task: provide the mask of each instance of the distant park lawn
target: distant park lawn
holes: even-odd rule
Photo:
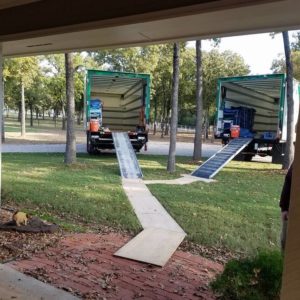
[[[153,193],[188,234],[187,240],[209,247],[223,247],[231,251],[252,254],[261,249],[273,249],[278,248],[278,238],[280,223],[278,201],[284,176],[279,165],[264,163],[250,163],[232,162],[216,176],[216,182],[210,184],[199,182],[184,186],[173,186],[161,184],[149,185],[149,189]],[[3,204],[17,205],[27,211],[58,223],[64,228],[77,231],[86,230],[84,224],[103,225],[136,233],[142,230],[122,188],[117,161],[114,155],[91,156],[85,155],[79,155],[77,164],[72,167],[63,166],[63,154],[3,154]],[[177,157],[177,174],[167,174],[166,169],[167,158],[163,156],[153,156],[139,155],[139,160],[145,179],[165,179],[177,177],[181,174],[188,173],[196,167],[190,162],[190,158]],[[144,195],[140,195],[142,201]]]
[[[52,131],[55,130],[60,130],[62,126],[62,121],[61,117],[59,118],[55,121],[54,119],[47,116],[43,119],[40,116],[39,119],[33,118],[33,125],[31,128],[30,124],[30,120],[28,116],[27,115],[26,122],[26,132],[46,132],[50,130]],[[18,122],[16,115],[8,117],[5,118],[5,132],[20,132],[21,130],[21,124],[22,123]],[[76,122],[75,126],[76,130],[81,130],[83,129],[83,125],[78,125]]]

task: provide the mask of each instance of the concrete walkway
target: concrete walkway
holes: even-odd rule
[[[160,228],[173,231],[184,233],[184,231],[168,213],[160,203],[151,193],[142,179],[128,179],[122,178],[122,184],[126,194],[141,224],[144,229],[149,228]]]
[[[151,184],[158,184],[177,185],[184,185],[199,181],[207,183],[214,182],[216,180],[203,178],[193,176],[188,174],[183,174],[182,177],[176,179],[166,180],[145,180],[144,183],[148,185]]]
[[[79,299],[64,291],[39,281],[31,277],[25,275],[7,266],[0,264],[0,299],[3,300],[9,299],[26,300],[63,300],[74,300]]]
[[[186,234],[183,230],[169,214],[155,197],[151,193],[142,179],[128,179],[122,178],[122,184],[126,194],[144,230],[128,243],[116,252],[114,255],[160,266],[164,266],[183,240]]]

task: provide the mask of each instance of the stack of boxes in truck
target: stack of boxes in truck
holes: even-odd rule
[[[244,107],[239,107],[224,108],[223,111],[224,128],[223,135],[224,139],[229,138],[245,137],[250,138],[248,137],[253,137],[254,133],[253,132],[253,126],[255,113],[255,109]]]
[[[98,132],[102,125],[102,103],[100,99],[92,99],[94,100],[90,100],[90,120],[89,122],[90,132]]]

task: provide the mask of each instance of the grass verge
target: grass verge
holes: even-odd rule
[[[278,201],[284,176],[278,165],[251,162],[251,163],[232,162],[216,176],[217,182],[209,184],[198,182],[184,186],[172,186],[161,184],[149,185],[149,189],[153,193],[188,234],[188,240],[205,246],[225,248],[236,253],[253,254],[260,250],[276,249],[278,245],[278,236],[280,225]],[[79,155],[77,164],[72,167],[63,166],[63,154],[3,154],[3,193],[4,203],[14,203],[49,220],[58,222],[66,228],[73,230],[83,230],[80,224],[98,224],[138,232],[141,228],[122,189],[117,161],[114,155],[93,156]],[[196,167],[188,158],[177,157],[177,169],[176,174],[167,174],[166,169],[167,158],[162,156],[153,156],[139,155],[139,161],[146,179],[170,179],[191,171]]]
[[[44,217],[50,221],[56,221],[65,225],[64,227],[73,227],[72,224],[87,224],[96,223],[100,225],[111,226],[137,232],[140,228],[139,224],[122,188],[118,168],[115,157],[112,156],[100,157],[79,156],[78,163],[70,167],[63,165],[63,154],[29,154],[3,154],[3,193],[4,203],[13,203],[24,208],[29,212]]]

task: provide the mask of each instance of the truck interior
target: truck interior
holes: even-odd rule
[[[147,81],[143,78],[125,77],[120,76],[118,73],[114,74],[112,73],[105,76],[102,73],[98,75],[94,73],[90,80],[90,99],[100,99],[102,103],[102,125],[106,130],[115,131],[136,131],[137,126],[145,126],[145,114],[144,110],[145,104],[144,102],[147,85]]]
[[[243,129],[246,129],[246,135],[248,130],[249,130],[255,139],[268,139],[272,140],[276,138],[280,132],[279,129],[282,128],[282,118],[283,110],[282,110],[284,98],[284,74],[279,74],[272,76],[250,76],[233,78],[221,80],[219,98],[220,96],[219,107],[219,112],[223,112],[221,130],[225,130],[232,125],[241,125],[241,135],[243,135]],[[242,113],[252,114],[248,118],[253,119],[248,121],[243,119],[238,121],[241,124],[238,124],[233,116],[237,110],[243,110]],[[221,125],[218,122],[218,127]]]
[[[122,132],[127,133],[130,141],[135,151],[139,151],[143,146],[147,147],[148,135],[146,127],[149,118],[150,102],[150,75],[146,74],[141,74],[118,72],[95,70],[88,70],[87,74],[86,89],[86,100],[87,105],[86,109],[87,123],[87,149],[88,153],[95,153],[107,149],[116,149],[115,144],[115,138],[121,135],[115,135],[112,133]]]

